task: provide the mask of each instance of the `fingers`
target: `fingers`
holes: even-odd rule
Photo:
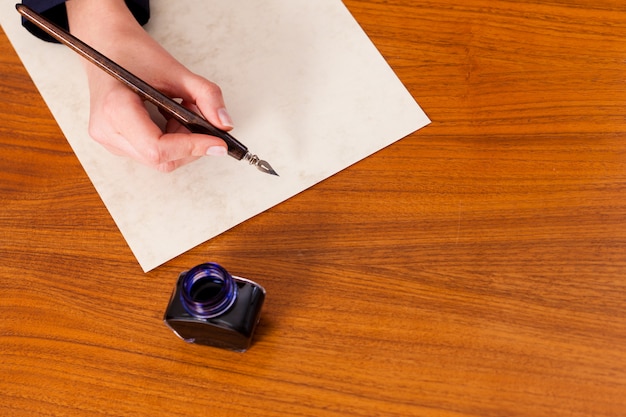
[[[134,148],[134,157],[145,164],[168,171],[206,155],[226,155],[226,145],[221,139],[206,135],[190,133],[181,126],[164,134],[154,123],[146,112],[137,112],[136,116],[129,113],[120,120],[123,126],[129,127],[121,133]]]
[[[88,71],[91,99],[90,135],[112,153],[119,155],[126,155],[144,164],[162,171],[170,171],[206,155],[227,155],[227,146],[220,138],[199,134],[193,134],[170,120],[164,132],[155,124],[139,96],[103,72],[95,71]],[[223,130],[232,130],[233,123],[226,109],[221,89],[215,84],[191,72],[181,65],[169,65],[166,72],[159,66],[152,68],[151,73],[145,75],[147,81],[170,97],[182,99],[182,104],[205,117],[210,123]]]
[[[196,106],[204,117],[213,125],[223,130],[231,130],[233,127],[233,121],[226,108],[222,92],[219,86],[197,75],[191,74],[184,78],[180,86],[180,90],[177,92],[186,105],[192,104]]]
[[[154,123],[140,98],[122,85],[123,89],[112,92],[97,106],[92,107],[92,115],[90,121],[90,133],[93,138],[104,146],[111,152],[118,155],[126,155],[144,164],[159,170],[168,172],[206,155],[225,155],[227,151],[226,145],[221,139],[206,135],[189,133],[186,129],[173,121],[169,121],[165,133]]]

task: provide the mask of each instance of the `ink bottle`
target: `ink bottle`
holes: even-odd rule
[[[180,274],[164,315],[164,322],[173,332],[186,342],[212,346],[242,352],[249,349],[265,297],[265,289],[254,282],[243,278],[231,276],[226,269],[215,263],[204,263]]]

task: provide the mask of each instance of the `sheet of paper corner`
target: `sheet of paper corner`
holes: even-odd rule
[[[190,69],[221,85],[236,127],[233,133],[255,153],[270,162],[281,177],[266,175],[234,158],[205,158],[168,174],[158,172],[127,159],[111,155],[88,137],[88,91],[79,58],[66,47],[43,42],[28,34],[22,27],[12,1],[0,3],[0,23],[142,268],[146,272],[293,196],[428,124],[429,120],[340,0],[234,0],[218,2],[151,0],[152,17],[145,29]]]

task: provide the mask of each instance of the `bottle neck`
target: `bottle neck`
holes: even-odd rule
[[[237,295],[237,286],[233,277],[221,266],[215,263],[207,263],[198,265],[186,272],[182,279],[181,298],[182,303],[188,313],[195,317],[207,319],[218,316],[226,312],[232,306],[236,299]]]

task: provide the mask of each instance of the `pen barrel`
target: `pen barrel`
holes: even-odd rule
[[[182,123],[193,133],[204,134],[220,138],[227,144],[228,154],[232,157],[238,160],[243,159],[248,152],[248,148],[227,132],[217,128],[202,119],[194,123]]]
[[[230,139],[226,142],[228,146],[228,154],[235,159],[240,160],[244,158],[248,153],[247,147],[240,142],[238,140],[228,133],[224,131],[224,136],[226,136]],[[223,139],[225,137],[219,136]]]

